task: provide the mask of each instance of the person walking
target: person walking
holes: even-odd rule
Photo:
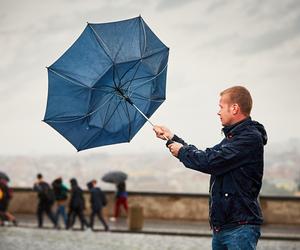
[[[82,190],[79,186],[77,181],[74,177],[70,180],[71,188],[71,195],[69,207],[68,220],[68,226],[67,228],[73,227],[76,217],[79,217],[81,225],[81,230],[85,230],[85,226],[89,228],[89,225],[84,216],[83,212],[85,208],[85,203]]]
[[[12,189],[8,187],[8,182],[6,179],[0,178],[0,225],[4,225],[4,222],[7,221],[12,222],[16,227],[18,224],[18,223],[14,215],[11,214],[8,210],[9,203],[12,198]]]
[[[68,197],[67,192],[68,194],[68,189],[63,183],[63,181],[61,177],[59,177],[52,182],[52,185],[55,197],[56,205],[56,211],[55,218],[57,223],[57,227],[61,227],[59,225],[59,217],[61,216],[63,219],[65,227],[66,228],[68,227],[67,223],[68,223],[66,211],[66,204]]]
[[[253,121],[250,115],[252,107],[252,98],[248,90],[242,86],[235,86],[225,90],[220,93],[219,110],[218,114],[220,118],[225,138],[218,144],[205,150],[201,150],[193,145],[190,145],[173,133],[167,127],[161,126],[154,126],[153,129],[157,137],[164,140],[168,139],[167,145],[172,155],[176,157],[188,168],[211,175],[209,192],[210,196],[209,201],[209,208],[210,224],[213,231],[212,245],[212,249],[216,250],[237,249],[255,249],[260,235],[260,226],[263,222],[262,212],[258,201],[258,197],[262,184],[264,161],[263,162],[264,150],[264,146],[267,142],[267,134],[264,128],[260,123]]]
[[[111,217],[110,220],[114,222],[116,221],[119,216],[121,208],[121,206],[123,206],[126,212],[127,215],[128,213],[128,194],[126,190],[126,186],[125,182],[120,182],[122,183],[117,183],[116,186],[117,190],[116,191],[115,203],[114,212],[114,217]]]
[[[43,180],[43,177],[41,173],[37,174],[37,180],[34,185],[33,189],[37,192],[38,196],[37,216],[38,220],[38,227],[41,228],[43,227],[43,214],[46,213],[52,223],[53,223],[54,227],[56,227],[56,222],[55,217],[52,212],[52,208],[55,199],[53,191],[48,183]]]
[[[100,187],[95,186],[97,185],[97,181],[95,180],[93,180],[87,184],[90,193],[90,197],[91,209],[92,210],[90,218],[90,226],[93,231],[94,229],[94,217],[97,215],[99,219],[103,225],[104,226],[104,230],[108,232],[109,228],[103,216],[103,212],[102,210],[105,205],[106,207],[107,201],[106,197],[105,195],[100,188]]]

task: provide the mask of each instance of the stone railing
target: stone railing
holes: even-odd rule
[[[144,209],[144,218],[175,220],[191,220],[208,221],[208,195],[200,194],[170,193],[140,192],[129,192],[128,202],[129,206],[137,204],[141,205]],[[276,224],[295,224],[300,225],[300,197],[279,197],[261,196],[260,201],[263,212],[265,223]],[[9,209],[12,213],[21,214],[30,214],[35,213],[37,204],[37,195],[32,189],[26,188],[14,188],[14,196],[10,204]],[[105,216],[110,216],[113,214],[114,192],[107,191],[106,193],[108,200],[108,205],[105,207],[104,212]],[[86,213],[90,213],[89,200],[89,196],[88,192],[85,192],[86,206]]]

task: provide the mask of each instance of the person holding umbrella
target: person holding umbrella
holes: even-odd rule
[[[176,157],[188,168],[211,175],[209,194],[210,192],[209,206],[210,224],[213,231],[212,247],[214,250],[227,249],[255,249],[260,235],[260,226],[263,221],[261,210],[258,200],[258,196],[262,185],[264,145],[267,143],[267,135],[263,125],[251,119],[250,114],[252,106],[252,99],[248,90],[242,86],[235,86],[225,90],[220,93],[220,99],[219,103],[220,109],[218,113],[222,124],[225,137],[220,143],[211,148],[204,150],[200,150],[193,145],[189,145],[167,128],[163,126],[154,126],[154,131],[157,137],[164,140],[173,140],[167,145],[172,155]]]
[[[119,216],[122,205],[123,206],[126,212],[127,215],[128,213],[128,194],[126,190],[126,185],[124,180],[123,182],[119,183],[116,184],[117,191],[116,192],[115,202],[114,217],[111,218],[111,221],[116,221],[116,220]]]
[[[97,215],[99,219],[103,225],[104,226],[104,230],[108,232],[109,228],[103,216],[102,209],[107,204],[107,200],[105,195],[100,188],[96,186],[97,182],[96,180],[93,180],[87,184],[87,186],[91,196],[90,199],[91,206],[92,212],[90,218],[90,226],[93,231],[94,229],[94,217]]]
[[[116,189],[115,201],[114,212],[114,216],[109,219],[114,222],[119,216],[121,206],[123,206],[127,214],[128,212],[128,204],[127,197],[128,199],[128,194],[126,190],[126,186],[125,182],[127,178],[127,174],[121,171],[110,171],[103,176],[102,179],[104,182],[113,183],[116,185]]]

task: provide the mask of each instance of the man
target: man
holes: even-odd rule
[[[263,148],[267,141],[267,135],[263,126],[257,122],[253,121],[250,116],[252,105],[252,99],[248,90],[241,86],[235,86],[227,89],[221,92],[219,105],[220,109],[218,113],[222,124],[225,137],[220,143],[211,148],[208,148],[204,151],[197,149],[195,146],[186,144],[182,139],[172,133],[168,128],[161,126],[154,126],[154,130],[158,138],[172,140],[168,142],[168,147],[173,156],[177,157],[186,167],[211,175],[210,184],[209,214],[210,218],[210,223],[213,233],[212,248],[215,250],[224,249],[256,249],[257,242],[260,236],[260,226],[263,220],[258,198],[262,183],[263,169]]]
[[[39,199],[37,210],[38,223],[38,227],[41,228],[43,227],[43,214],[46,213],[49,218],[55,227],[56,227],[56,221],[51,209],[55,199],[53,191],[50,187],[48,183],[43,180],[43,178],[42,174],[38,174],[37,176],[37,180],[34,185],[33,189],[37,192],[38,196],[38,201]]]
[[[94,231],[94,217],[97,215],[103,226],[105,231],[109,231],[109,228],[103,216],[103,212],[102,210],[105,205],[106,207],[107,201],[106,197],[105,195],[100,188],[101,187],[97,187],[97,181],[95,180],[93,180],[87,184],[91,196],[90,197],[91,209],[92,211],[90,217],[90,226],[93,231]]]
[[[89,225],[85,218],[84,213],[83,214],[85,207],[85,201],[83,191],[78,184],[77,179],[73,178],[71,180],[70,178],[71,190],[71,194],[69,206],[68,219],[68,228],[72,228],[75,223],[76,216],[77,217],[79,217],[80,222],[81,226],[81,230],[84,231],[85,230],[85,226],[89,228]]]

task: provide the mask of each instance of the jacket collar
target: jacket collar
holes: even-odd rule
[[[235,131],[242,127],[243,127],[248,124],[252,122],[252,120],[250,116],[246,118],[245,119],[234,124],[228,126],[224,126],[222,130],[225,136],[226,137],[230,137],[230,135],[232,136],[233,131]]]

